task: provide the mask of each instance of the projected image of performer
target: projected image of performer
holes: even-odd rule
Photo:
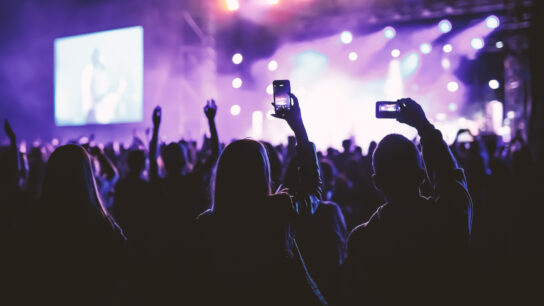
[[[121,77],[118,82],[112,81],[109,74],[99,49],[94,49],[92,54],[91,61],[82,71],[82,112],[85,118],[85,123],[98,123],[103,124],[112,122],[115,118],[118,106],[122,99],[123,94],[126,88],[126,80]]]

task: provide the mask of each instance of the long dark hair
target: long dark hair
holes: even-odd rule
[[[55,228],[69,226],[71,230],[89,230],[93,228],[101,230],[111,230],[117,226],[103,206],[97,189],[89,156],[85,149],[77,145],[65,145],[56,149],[49,158],[46,166],[40,202],[35,210],[35,216],[48,223],[46,228]]]
[[[264,200],[271,193],[270,186],[270,166],[268,156],[265,148],[260,142],[249,139],[242,139],[234,142],[227,146],[219,158],[216,170],[213,188],[213,193],[212,212],[220,214],[227,214],[251,211],[252,207],[248,205],[256,205],[256,202]]]

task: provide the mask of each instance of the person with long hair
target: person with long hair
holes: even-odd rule
[[[195,275],[198,291],[198,299],[194,304],[216,305],[234,303],[238,305],[293,305],[326,304],[304,264],[290,230],[292,221],[298,215],[312,214],[316,209],[321,197],[321,183],[318,164],[314,145],[309,141],[300,114],[298,100],[292,95],[294,104],[289,114],[284,118],[294,131],[297,139],[297,152],[300,170],[301,187],[291,194],[283,193],[275,193],[271,190],[270,163],[266,149],[260,142],[249,139],[238,140],[227,146],[220,156],[216,169],[212,189],[212,207],[199,216],[200,238],[199,263]]]
[[[41,196],[38,205],[32,208],[23,236],[21,249],[25,252],[20,256],[22,265],[21,282],[22,288],[33,294],[22,295],[23,299],[29,298],[31,302],[80,305],[90,304],[97,305],[114,305],[120,302],[124,285],[122,264],[125,260],[125,237],[113,219],[103,207],[96,185],[88,154],[85,149],[77,145],[65,145],[55,149],[46,166]]]

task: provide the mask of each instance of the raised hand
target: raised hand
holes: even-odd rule
[[[397,121],[407,124],[419,130],[424,127],[430,124],[422,108],[418,103],[413,100],[409,98],[405,98],[397,100],[400,108],[400,112],[397,118]]]
[[[15,138],[16,137],[14,132],[10,125],[8,120],[6,119],[5,118],[4,125],[4,130],[6,134],[10,139],[10,140],[14,140]]]
[[[208,120],[214,120],[217,110],[217,106],[214,99],[209,99],[211,100],[207,100],[206,104],[204,107],[204,112]]]
[[[152,118],[154,127],[158,127],[160,125],[161,121],[162,114],[162,110],[160,106],[156,106],[153,111],[153,113]]]
[[[289,125],[294,132],[296,137],[297,137],[297,141],[307,141],[307,136],[305,128],[302,120],[300,107],[298,99],[293,93],[288,93],[293,101],[293,104],[287,113],[283,116],[275,114],[272,114],[272,116],[277,118],[286,120]],[[274,107],[275,105],[273,102],[272,104]]]

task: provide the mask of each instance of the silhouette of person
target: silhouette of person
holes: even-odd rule
[[[472,214],[472,203],[469,195],[463,170],[459,168],[440,132],[429,123],[421,107],[411,99],[399,99],[400,112],[397,120],[416,128],[421,138],[426,174],[421,156],[415,145],[403,136],[395,134],[388,135],[379,143],[373,155],[373,183],[385,196],[387,203],[379,207],[366,223],[360,225],[351,232],[348,242],[348,256],[345,267],[348,278],[349,304],[393,305],[404,304],[444,304],[456,296],[462,302],[461,294],[466,276],[460,272],[464,266],[471,234]],[[429,198],[421,197],[419,187],[427,176],[433,184],[434,196]]]

